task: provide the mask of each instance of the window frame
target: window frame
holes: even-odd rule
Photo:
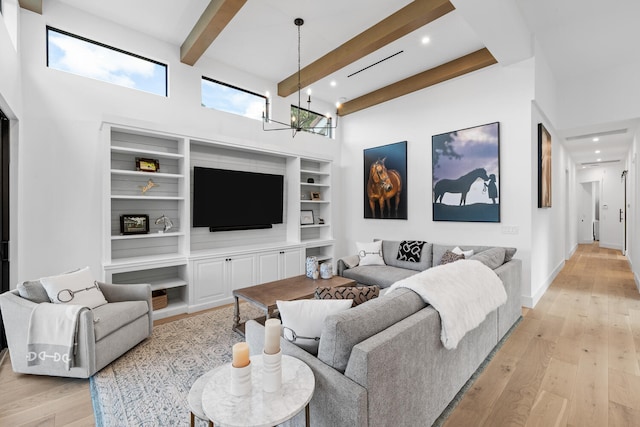
[[[327,126],[324,127],[329,131],[325,134],[318,132],[311,131],[303,129],[301,130],[309,133],[333,139],[333,119],[330,115],[328,118],[326,114],[322,114],[317,112],[297,105],[292,104],[290,109],[292,117],[294,108],[309,113],[313,114],[320,117],[324,117],[327,122]],[[291,125],[292,129],[296,128],[292,121]],[[319,128],[323,127],[317,126]]]
[[[253,91],[236,86],[213,78],[202,75],[201,78],[201,86],[203,80],[220,85],[242,92],[264,99],[264,110],[265,114],[268,114],[267,110],[269,107],[268,97]],[[252,118],[245,115],[240,115],[234,112],[226,110],[221,110],[211,107],[204,105],[202,101],[202,92],[201,95],[201,103],[204,108],[213,109],[218,111],[222,111],[227,113],[242,116],[240,117]],[[264,120],[264,116],[263,118],[259,120]]]
[[[46,64],[47,68],[51,68],[49,58],[49,35],[51,31],[89,43],[127,55],[131,56],[135,58],[150,62],[164,67],[164,97],[168,97],[169,75],[168,76],[169,69],[169,65],[156,60],[112,46],[63,30],[47,25],[45,29],[46,41]],[[103,80],[96,79],[98,80],[117,85],[123,87],[127,87]],[[85,76],[68,72],[72,74],[78,75],[86,78],[92,78]],[[155,94],[157,93],[142,90],[143,92]],[[134,89],[139,90],[141,89],[131,88]]]

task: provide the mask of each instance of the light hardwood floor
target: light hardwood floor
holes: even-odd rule
[[[628,263],[619,251],[602,249],[595,245],[581,245],[533,310],[523,309],[524,318],[473,385],[446,422],[445,427],[472,426],[599,426],[640,426],[640,295],[637,290]],[[89,426],[94,424],[93,415],[87,380],[74,380],[13,374],[8,358],[0,366],[0,426]]]

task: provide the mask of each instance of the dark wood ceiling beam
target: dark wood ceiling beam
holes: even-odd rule
[[[215,39],[243,6],[247,0],[211,0],[211,1],[180,48],[180,54],[181,62],[193,66],[204,53]]]
[[[19,0],[19,4],[21,8],[40,14],[42,14],[42,0]]]
[[[454,10],[454,6],[447,0],[415,0],[403,8],[386,18],[300,70],[300,87],[305,87],[354,62],[390,43]],[[288,96],[298,91],[298,71],[278,84],[278,95],[284,97]]]
[[[493,55],[485,48],[479,50],[446,63],[402,80],[344,103],[339,109],[338,114],[344,116],[425,88],[497,63]]]

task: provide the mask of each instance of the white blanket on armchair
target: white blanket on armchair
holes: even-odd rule
[[[62,367],[68,370],[75,365],[75,347],[79,316],[81,311],[87,308],[80,305],[64,304],[41,303],[36,305],[32,311],[28,327],[27,346],[27,366],[44,365],[51,367]]]
[[[410,289],[419,294],[426,303],[431,305],[439,312],[441,319],[441,340],[445,348],[454,350],[467,332],[479,326],[488,314],[507,301],[507,295],[502,282],[493,270],[476,260],[461,260],[452,263],[436,266],[397,282],[390,287],[388,292],[401,287]]]

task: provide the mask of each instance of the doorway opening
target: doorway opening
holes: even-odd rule
[[[10,287],[9,266],[9,238],[10,234],[9,221],[9,202],[10,150],[10,122],[7,116],[0,109],[0,293],[8,291]],[[0,316],[0,352],[7,347],[5,330]]]

